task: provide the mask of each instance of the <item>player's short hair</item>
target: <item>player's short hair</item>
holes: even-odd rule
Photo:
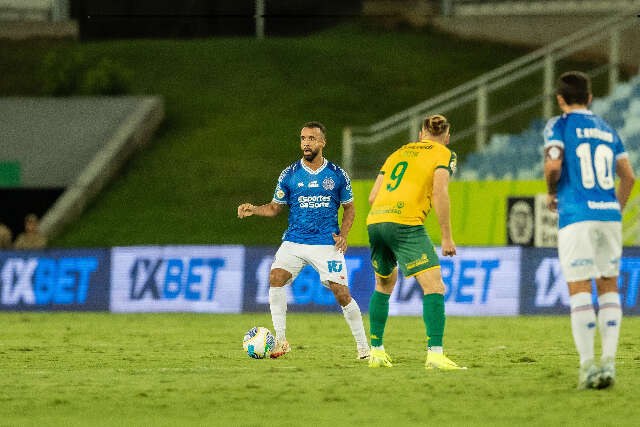
[[[325,126],[321,123],[317,121],[311,121],[304,124],[303,128],[315,128],[320,129],[321,133],[322,131],[323,139],[324,139],[326,135],[326,131]]]
[[[587,74],[577,71],[570,71],[562,74],[558,79],[556,93],[561,96],[568,105],[576,104],[581,105],[587,105],[589,101],[589,96],[591,93],[591,80]]]
[[[450,124],[444,116],[439,114],[435,114],[426,117],[423,122],[422,128],[428,132],[432,136],[439,136],[446,133],[450,129]]]

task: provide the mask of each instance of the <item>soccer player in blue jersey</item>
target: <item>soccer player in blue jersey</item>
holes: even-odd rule
[[[544,173],[548,190],[547,206],[559,212],[558,254],[562,270],[569,287],[572,333],[580,358],[578,388],[605,388],[613,384],[615,379],[615,359],[622,315],[617,286],[622,250],[622,236],[621,215],[633,187],[635,178],[627,153],[616,131],[603,120],[587,109],[592,99],[590,79],[584,73],[573,71],[561,74],[557,84],[557,103],[564,114],[549,120],[544,131],[545,146]],[[602,344],[602,355],[599,367],[594,360],[594,343],[596,316],[592,303],[592,279],[595,279],[598,296],[598,323]],[[617,193],[615,187],[615,174],[620,177]]]
[[[359,359],[369,359],[369,349],[358,304],[350,295],[344,254],[347,248],[347,236],[352,226],[355,214],[351,184],[347,173],[338,166],[324,158],[322,151],[326,144],[324,125],[318,122],[307,122],[301,130],[300,143],[303,157],[281,172],[271,203],[259,206],[246,203],[238,207],[238,218],[254,215],[271,217],[279,214],[285,205],[289,205],[288,227],[283,236],[283,242],[276,254],[271,268],[269,297],[271,314],[276,336],[276,346],[270,357],[277,358],[289,352],[290,346],[285,336],[286,324],[287,299],[284,286],[291,283],[308,263],[319,273],[322,284],[330,289],[341,306],[346,320],[356,341]],[[343,206],[343,217],[341,227],[337,224],[339,207]]]

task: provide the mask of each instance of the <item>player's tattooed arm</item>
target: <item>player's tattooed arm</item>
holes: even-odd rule
[[[560,178],[562,170],[563,148],[555,145],[547,147],[545,150],[544,165],[544,173],[547,186],[547,206],[550,210],[555,211],[557,210],[557,196],[558,182]]]
[[[432,203],[437,216],[441,232],[441,251],[443,256],[452,256],[456,254],[456,246],[452,236],[450,214],[450,200],[448,190],[448,186],[450,178],[448,170],[443,168],[437,168],[434,173]]]
[[[351,228],[354,221],[355,215],[355,206],[353,202],[342,204],[343,208],[343,214],[341,226],[340,234],[336,235],[335,233],[332,233],[335,244],[336,249],[341,252],[345,254],[347,247],[347,236]]]
[[[253,205],[249,203],[245,203],[238,206],[238,218],[242,218],[254,215],[269,217],[273,217],[278,215],[282,210],[283,205],[273,202],[264,205],[258,206]]]

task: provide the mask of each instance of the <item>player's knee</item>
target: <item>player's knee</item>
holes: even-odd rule
[[[271,287],[281,287],[285,285],[291,276],[291,274],[285,270],[277,268],[270,271],[269,279]]]

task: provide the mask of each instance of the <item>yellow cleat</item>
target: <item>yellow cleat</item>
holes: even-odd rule
[[[389,355],[385,351],[381,350],[372,349],[370,353],[369,359],[368,366],[373,368],[384,367],[392,367],[392,361]]]
[[[458,366],[457,364],[448,358],[442,353],[428,352],[427,359],[425,363],[425,369],[430,369],[453,370],[465,370],[468,368]]]

